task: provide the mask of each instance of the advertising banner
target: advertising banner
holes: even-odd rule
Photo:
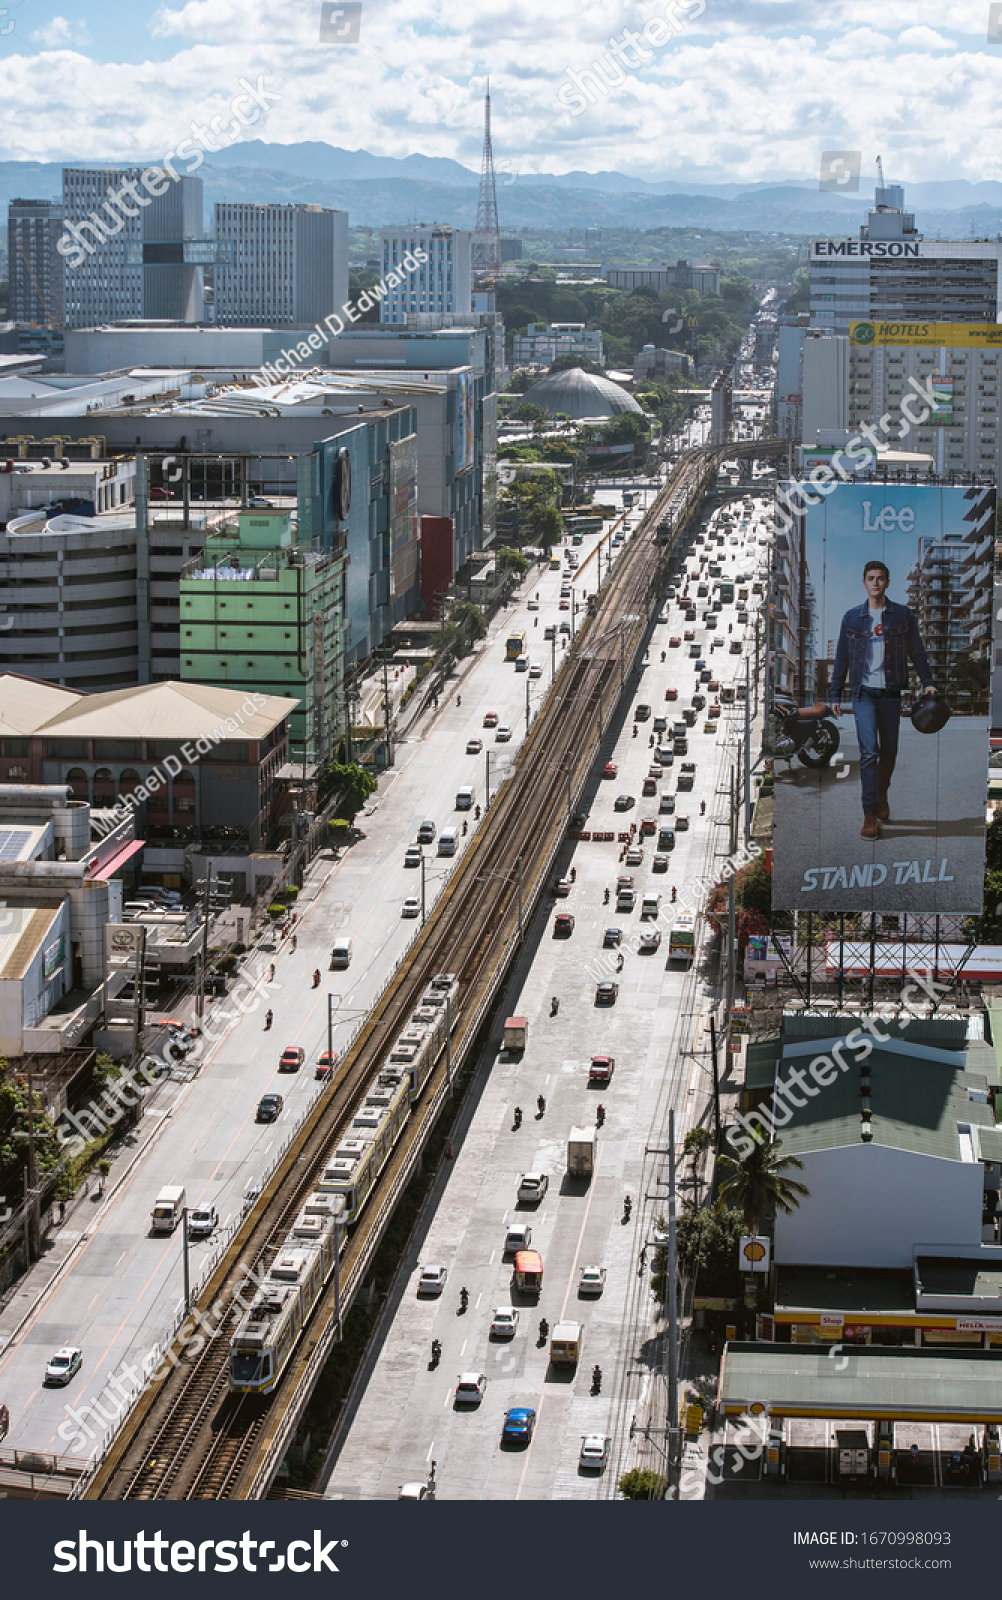
[[[816,912],[975,914],[982,910],[986,814],[995,511],[994,486],[913,486],[843,481],[784,523],[772,600],[771,708],[769,741],[775,769],[773,907]],[[786,485],[785,504],[800,498],[794,485]]]
[[[389,498],[390,576],[390,599],[403,596],[417,582],[418,564],[417,466],[417,441],[415,435],[400,441],[389,443],[390,471]]]
[[[474,392],[474,378],[472,372],[462,372],[458,375],[456,398],[456,474],[472,469],[475,463]]]
[[[971,324],[916,321],[906,322],[876,322],[860,321],[850,323],[850,343],[861,346],[874,345],[919,346],[956,348],[983,348],[1002,349],[1002,323],[981,323]]]

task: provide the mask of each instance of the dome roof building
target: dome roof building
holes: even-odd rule
[[[549,375],[531,386],[524,396],[525,400],[538,404],[551,416],[561,413],[573,420],[604,420],[624,411],[644,415],[642,408],[624,388],[603,376],[574,367]]]

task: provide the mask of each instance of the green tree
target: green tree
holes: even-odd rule
[[[519,369],[511,373],[505,393],[524,394],[538,379],[538,373],[532,373],[525,369]]]
[[[339,808],[350,822],[377,787],[377,780],[368,770],[354,763],[348,764],[329,760],[321,767],[318,779],[318,805],[322,811],[337,797]]]
[[[687,1201],[676,1221],[676,1246],[678,1267],[681,1275],[691,1283],[697,1284],[699,1293],[714,1296],[741,1296],[742,1284],[738,1260],[739,1241],[744,1229],[740,1211],[729,1208],[719,1198],[712,1206],[698,1208]],[[652,1293],[663,1304],[668,1299],[667,1252],[659,1249],[654,1259],[651,1282]],[[662,1234],[667,1234],[667,1220],[660,1217],[658,1227]]]
[[[601,365],[586,357],[569,354],[557,356],[548,369],[549,374],[555,374],[573,368],[579,368],[584,371],[604,376],[606,371]]]
[[[762,1220],[775,1210],[789,1216],[799,1207],[800,1200],[809,1197],[810,1192],[804,1184],[787,1175],[793,1171],[803,1171],[803,1164],[797,1157],[780,1155],[782,1141],[758,1142],[743,1160],[721,1155],[717,1165],[720,1198],[725,1204],[738,1209],[749,1233],[759,1233]]]
[[[457,601],[451,606],[448,616],[448,627],[453,631],[457,655],[468,655],[474,643],[485,636],[486,626],[482,612],[478,606],[468,601]]]
[[[563,536],[563,517],[555,505],[533,507],[529,517],[530,528],[538,544],[548,549]]]
[[[545,409],[533,402],[525,401],[510,411],[509,415],[513,420],[536,424],[544,424],[546,419]]]
[[[665,1477],[650,1470],[632,1469],[621,1477],[618,1484],[619,1491],[627,1500],[665,1500],[666,1482]]]
[[[683,1143],[683,1151],[686,1156],[691,1156],[694,1161],[712,1144],[712,1137],[708,1129],[704,1126],[695,1126],[687,1131]]]
[[[518,551],[509,547],[502,546],[496,550],[496,564],[499,571],[511,570],[519,576],[523,576],[528,571],[529,565],[528,559]]]

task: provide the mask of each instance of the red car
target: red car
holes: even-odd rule
[[[574,915],[568,913],[560,913],[555,916],[553,933],[555,937],[561,936],[564,937],[569,936],[573,931],[575,923]]]
[[[656,820],[653,818],[642,818],[640,825],[640,833],[641,837],[648,835],[654,835],[656,831]]]
[[[693,629],[684,629],[684,637],[687,643],[695,640],[695,633]]]
[[[681,640],[679,636],[671,636],[669,640],[669,648],[680,648]]]
[[[338,1052],[334,1051],[332,1057],[330,1051],[324,1050],[318,1060],[315,1073],[315,1079],[323,1079],[329,1077],[333,1068],[337,1067],[339,1060]]]
[[[282,1051],[278,1067],[278,1072],[297,1072],[304,1061],[305,1053],[303,1047],[295,1047],[291,1046]]]
[[[677,687],[670,687],[666,690],[666,694],[665,696],[666,700],[673,701],[677,700],[678,696],[678,691]]]
[[[611,1079],[615,1066],[615,1058],[607,1055],[597,1055],[592,1058],[589,1073],[589,1082],[608,1084]]]
[[[603,778],[615,778],[618,774],[618,765],[614,762],[610,761],[603,767]]]
[[[484,728],[492,728],[498,725],[499,718],[496,712],[491,711],[485,714],[483,724]]]
[[[720,685],[718,680],[712,677],[708,682],[708,687],[709,691],[715,694],[719,692]]]
[[[570,607],[570,601],[566,597],[559,600],[559,610],[564,611],[569,611]]]
[[[657,781],[653,778],[649,777],[644,779],[642,787],[642,795],[645,797],[653,796],[657,791]]]

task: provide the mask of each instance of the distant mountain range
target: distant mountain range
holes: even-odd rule
[[[872,201],[872,178],[855,194],[831,194],[795,178],[750,184],[705,182],[691,177],[639,178],[617,171],[516,175],[518,160],[498,175],[498,207],[503,231],[524,227],[567,229],[571,227],[692,228],[726,231],[778,232],[802,236],[855,231]],[[474,227],[479,175],[454,160],[414,154],[394,159],[309,141],[285,146],[253,139],[212,154],[198,171],[204,182],[207,222],[215,200],[315,203],[348,210],[352,223],[377,227],[418,220]],[[993,234],[1002,229],[1002,181],[907,184],[906,201],[922,233],[960,238]],[[45,198],[60,195],[62,163],[0,162],[0,207],[15,197]]]

